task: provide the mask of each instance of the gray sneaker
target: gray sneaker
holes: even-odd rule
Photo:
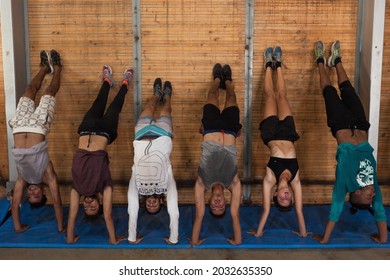
[[[314,48],[315,58],[315,62],[319,61],[317,60],[321,58],[322,58],[324,64],[326,63],[326,59],[324,55],[324,49],[325,51],[324,45],[322,41],[317,41],[315,44],[315,50]]]
[[[273,57],[273,49],[270,47],[269,47],[265,50],[264,55],[264,69],[266,69],[266,67],[267,63],[271,63],[271,68],[275,68],[273,66],[274,62]]]
[[[276,46],[273,51],[273,58],[275,63],[278,62],[282,64],[283,63],[282,60],[282,50],[280,46]]]
[[[340,47],[340,41],[338,40],[332,44],[331,52],[331,56],[329,57],[328,64],[329,67],[335,67],[335,61],[337,58],[341,58]]]

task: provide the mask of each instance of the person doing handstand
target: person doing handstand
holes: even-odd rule
[[[150,214],[154,214],[160,211],[161,207],[166,197],[167,208],[170,218],[170,236],[164,240],[169,244],[176,244],[178,241],[178,228],[179,220],[178,197],[176,183],[174,179],[170,157],[172,150],[173,129],[171,115],[171,105],[172,87],[171,82],[165,81],[163,90],[161,78],[157,78],[154,83],[154,95],[148,102],[144,110],[142,111],[135,127],[135,140],[133,141],[134,151],[134,163],[132,169],[132,175],[129,184],[128,195],[129,231],[128,242],[134,244],[139,243],[143,238],[137,235],[137,226],[139,207],[139,197],[144,198],[146,210]],[[163,105],[159,117],[154,121],[154,116],[156,109],[159,104]]]
[[[242,240],[239,211],[241,200],[241,183],[238,175],[236,139],[242,127],[239,120],[239,110],[234,89],[231,69],[229,65],[222,66],[218,62],[213,69],[213,82],[208,92],[206,104],[203,108],[202,128],[201,131],[203,135],[202,152],[199,165],[197,178],[195,184],[194,190],[196,211],[190,243],[193,245],[199,245],[206,239],[200,239],[200,233],[205,212],[205,192],[211,189],[211,196],[209,202],[210,213],[215,216],[220,216],[224,215],[226,206],[226,200],[224,194],[225,188],[231,192],[230,213],[232,218],[233,232],[233,237],[226,239],[233,245],[237,245],[241,244]],[[224,109],[220,113],[219,104],[219,88],[226,89],[226,97]]]
[[[266,169],[266,174],[263,180],[263,210],[257,230],[252,230],[248,233],[254,234],[257,238],[263,235],[266,222],[269,215],[271,204],[271,196],[276,206],[282,211],[288,211],[292,208],[294,196],[295,207],[298,223],[298,231],[293,231],[299,236],[306,237],[308,233],[306,229],[303,212],[302,195],[302,188],[299,173],[299,167],[294,144],[299,138],[290,106],[286,94],[286,87],[282,69],[282,49],[278,46],[273,49],[268,47],[264,53],[265,63],[265,71],[264,86],[265,96],[264,119],[259,126],[263,142],[270,149],[270,157]],[[277,89],[275,93],[272,77],[274,69],[276,72],[277,77],[276,86]],[[272,189],[276,184],[276,190],[272,196]]]
[[[125,237],[117,237],[115,231],[114,221],[112,217],[112,206],[113,184],[109,167],[109,159],[106,149],[108,145],[112,144],[117,137],[117,132],[119,120],[119,116],[123,106],[128,88],[133,76],[133,68],[127,68],[124,72],[120,89],[114,99],[105,112],[105,108],[108,100],[108,96],[110,89],[114,84],[111,67],[108,65],[103,65],[103,80],[101,88],[92,106],[85,115],[78,129],[79,139],[78,149],[73,159],[72,167],[73,187],[70,194],[70,204],[67,233],[67,243],[74,243],[78,241],[79,236],[75,235],[75,225],[80,202],[80,196],[83,196],[83,204],[85,216],[91,219],[99,216],[103,213],[104,218],[109,237],[109,243],[114,245],[125,239]]]
[[[57,175],[48,154],[48,144],[46,137],[50,130],[55,113],[56,99],[55,97],[60,88],[60,83],[62,67],[60,55],[55,49],[48,52],[43,49],[40,53],[40,70],[31,81],[18,103],[15,116],[10,120],[9,124],[13,132],[14,142],[14,147],[12,151],[18,173],[18,177],[12,192],[11,211],[15,231],[18,233],[28,230],[29,226],[21,223],[20,212],[20,205],[23,199],[24,191],[27,190],[27,199],[32,208],[38,208],[46,204],[47,200],[45,188],[45,184],[49,188],[54,208],[58,231],[62,233],[65,229],[63,218],[63,211],[61,198],[57,179]],[[52,80],[41,98],[39,104],[35,109],[35,99],[44,79],[47,74],[52,74]]]
[[[335,225],[338,221],[344,205],[345,194],[349,193],[349,200],[353,207],[359,209],[369,209],[374,215],[377,224],[378,234],[374,234],[370,237],[376,242],[381,243],[387,243],[387,223],[386,216],[382,201],[382,196],[377,177],[376,170],[376,161],[373,155],[374,148],[368,143],[368,132],[370,124],[366,119],[364,109],[359,98],[351,84],[341,61],[340,46],[340,41],[335,41],[332,46],[331,53],[328,62],[328,66],[336,69],[340,94],[339,96],[336,89],[332,86],[328,75],[325,69],[326,60],[324,54],[324,46],[323,42],[319,41],[315,43],[315,50],[316,62],[319,70],[320,84],[324,98],[327,118],[327,124],[330,128],[333,136],[336,140],[338,144],[336,158],[337,162],[336,171],[336,179],[332,194],[332,202],[328,221],[325,231],[323,235],[316,234],[311,237],[323,244],[328,243]]]

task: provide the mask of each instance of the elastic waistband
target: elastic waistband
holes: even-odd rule
[[[97,132],[93,131],[95,132],[87,131],[82,131],[78,134],[81,136],[90,135],[95,135],[102,136],[106,138],[107,138],[108,142],[108,143],[112,143],[110,141],[110,137],[108,133],[104,132]]]
[[[22,133],[34,133],[41,134],[46,136],[47,134],[44,129],[41,128],[43,127],[18,127],[13,129],[13,134]]]
[[[211,133],[220,132],[218,133],[233,135],[231,136],[237,137],[237,133],[233,132],[235,131],[230,131],[218,129],[209,129],[211,130],[206,130],[203,132],[203,136],[207,134]]]

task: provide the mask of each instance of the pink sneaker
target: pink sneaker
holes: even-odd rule
[[[133,79],[134,72],[133,68],[129,67],[124,71],[123,76],[122,84],[124,83],[128,83],[126,84],[129,85],[131,80]]]
[[[112,75],[112,71],[111,67],[107,64],[103,66],[103,70],[102,81],[108,80],[108,81],[110,85],[110,87],[113,87],[114,85],[114,81]]]

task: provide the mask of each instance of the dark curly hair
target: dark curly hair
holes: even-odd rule
[[[47,200],[47,198],[45,194],[43,194],[42,197],[41,201],[33,203],[29,202],[30,206],[30,207],[35,209],[43,207],[45,204],[46,206]]]
[[[99,208],[97,213],[93,215],[89,215],[84,212],[84,220],[92,224],[97,224],[101,222],[103,214],[103,205],[99,204]]]
[[[289,205],[288,206],[284,206],[280,205],[278,200],[277,196],[273,196],[273,200],[274,204],[277,208],[279,211],[284,212],[288,212],[292,210],[293,206],[293,201],[291,200]]]
[[[145,208],[148,214],[153,215],[154,215],[158,214],[161,210],[162,206],[164,205],[165,199],[165,195],[163,194],[154,194],[152,195],[141,195],[140,198],[140,207]],[[160,207],[157,211],[153,213],[148,211],[147,207],[146,206],[146,201],[148,197],[153,197],[161,201],[161,200],[164,202],[160,203]]]
[[[355,202],[354,203],[351,195],[351,193],[349,197],[349,201],[351,205],[351,206],[349,210],[351,214],[355,214],[358,210],[364,210],[373,211],[372,208],[371,204],[364,204]]]
[[[218,215],[214,214],[209,206],[209,211],[212,217],[216,219],[221,219],[225,216],[226,212],[226,207],[225,210],[222,214]]]

